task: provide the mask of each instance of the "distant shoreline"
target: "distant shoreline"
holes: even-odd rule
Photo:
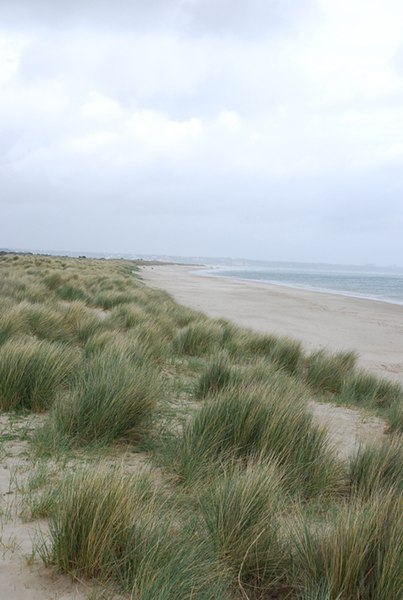
[[[272,280],[247,277],[233,276],[227,273],[220,272],[227,268],[223,267],[218,267],[214,268],[208,267],[203,267],[203,269],[194,270],[194,273],[200,276],[207,277],[216,277],[228,279],[241,282],[249,282],[272,285],[282,288],[287,288],[329,295],[341,296],[390,304],[399,306],[403,306],[403,300],[401,301],[394,299],[372,295],[361,294],[358,292],[353,292],[320,287],[306,284],[300,284],[289,282],[280,282]]]

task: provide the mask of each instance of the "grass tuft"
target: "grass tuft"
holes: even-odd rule
[[[391,403],[388,413],[388,419],[390,431],[394,431],[403,434],[403,400],[398,397]]]
[[[403,494],[403,453],[402,438],[397,435],[394,439],[385,441],[382,445],[372,446],[367,446],[360,449],[350,462],[350,470],[349,475],[352,488],[354,492],[366,497],[378,492],[386,491],[392,488],[398,492]]]
[[[341,352],[334,354],[327,353],[323,350],[319,350],[309,355],[306,360],[306,378],[308,383],[317,391],[324,392],[339,393],[346,378],[355,368],[357,357],[356,353],[352,352]]]
[[[356,405],[362,405],[375,408],[388,409],[396,402],[403,402],[403,388],[399,383],[380,378],[372,374],[365,371],[358,370],[345,380],[339,394],[338,399],[341,403]]]
[[[262,357],[272,362],[279,368],[285,369],[288,373],[295,373],[297,370],[303,357],[302,345],[300,342],[287,337],[280,337],[269,335],[264,335],[248,333],[241,338],[240,351],[243,351],[250,355],[257,357]]]
[[[41,549],[45,563],[55,565],[61,570],[81,577],[96,578],[102,582],[113,582],[134,598],[145,600],[164,600],[171,598],[182,600],[208,600],[212,598],[224,600],[227,587],[225,572],[217,568],[208,545],[190,530],[186,531],[179,524],[179,512],[169,506],[170,502],[147,474],[125,475],[122,469],[102,467],[87,468],[65,479],[59,490],[59,498],[50,525],[50,538]]]
[[[226,356],[219,355],[209,363],[198,379],[195,389],[195,398],[202,399],[209,395],[215,394],[234,381],[237,373],[235,369],[231,365]]]
[[[16,338],[4,343],[0,348],[0,406],[2,410],[18,410],[27,409],[37,411],[43,411],[50,407],[56,395],[67,381],[71,373],[77,365],[79,360],[79,353],[63,344],[45,341],[39,341],[33,338]]]
[[[294,544],[294,574],[297,589],[302,593],[298,597],[334,599],[357,598],[364,600],[379,600],[400,598],[403,590],[403,564],[401,553],[403,545],[403,523],[401,517],[401,506],[393,493],[387,493],[380,496],[373,495],[367,502],[357,498],[343,507],[336,516],[331,515],[323,527],[316,525],[308,526],[306,520],[302,519],[292,533]]]
[[[260,456],[270,459],[274,457],[286,473],[286,483],[289,490],[306,497],[338,488],[340,481],[340,467],[328,445],[325,431],[312,423],[312,418],[301,399],[293,395],[288,380],[284,385],[280,377],[270,388],[260,386],[245,388],[239,384],[226,389],[204,405],[192,420],[185,426],[182,438],[177,442],[173,450],[171,465],[180,477],[189,483],[196,482],[225,461],[242,458],[247,459]]]
[[[67,394],[63,394],[55,404],[47,422],[42,430],[38,432],[37,443],[45,447],[50,444],[80,446],[90,444],[104,445],[122,439],[137,441],[149,428],[154,409],[161,396],[161,386],[159,377],[155,369],[142,365],[137,365],[124,356],[110,353],[94,355],[81,369]]]
[[[175,353],[193,356],[200,356],[213,351],[223,348],[223,329],[220,323],[212,321],[205,320],[203,321],[197,321],[191,324],[179,331],[173,341],[173,349]]]
[[[279,531],[280,516],[284,511],[285,504],[281,476],[275,463],[264,461],[253,461],[245,466],[241,464],[231,464],[220,476],[208,484],[199,497],[199,504],[204,523],[219,559],[227,564],[237,577],[246,585],[263,586],[267,589],[280,584],[284,577],[288,561],[287,553]]]

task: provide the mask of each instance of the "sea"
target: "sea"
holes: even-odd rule
[[[348,268],[329,266],[306,266],[297,265],[261,267],[251,266],[215,266],[198,272],[202,274],[261,282],[301,289],[368,299],[403,305],[403,269],[359,268]]]

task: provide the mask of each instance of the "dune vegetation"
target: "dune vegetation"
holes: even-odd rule
[[[403,596],[402,458],[403,392],[400,386],[357,368],[355,353],[305,352],[297,340],[257,334],[177,305],[168,294],[146,287],[135,261],[97,260],[45,256],[2,254],[0,258],[0,411],[23,419],[35,417],[36,426],[26,432],[32,466],[21,488],[23,517],[43,524],[34,550],[45,564],[137,600],[235,600],[239,599],[392,600]],[[307,404],[312,400],[342,404],[382,416],[390,429],[383,446],[363,446],[352,456],[342,460],[323,429],[314,420]]]

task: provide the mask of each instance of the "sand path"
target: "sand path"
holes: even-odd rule
[[[201,311],[214,318],[226,318],[240,325],[260,332],[291,336],[302,341],[306,350],[325,348],[332,350],[354,350],[358,352],[360,365],[377,374],[403,383],[403,306],[337,295],[318,293],[262,283],[195,274],[196,268],[167,265],[141,268],[141,276],[148,285],[168,291],[177,302]],[[385,423],[380,419],[360,411],[334,405],[311,402],[310,407],[316,421],[328,428],[329,436],[341,457],[348,457],[360,443],[379,443],[385,436]]]

